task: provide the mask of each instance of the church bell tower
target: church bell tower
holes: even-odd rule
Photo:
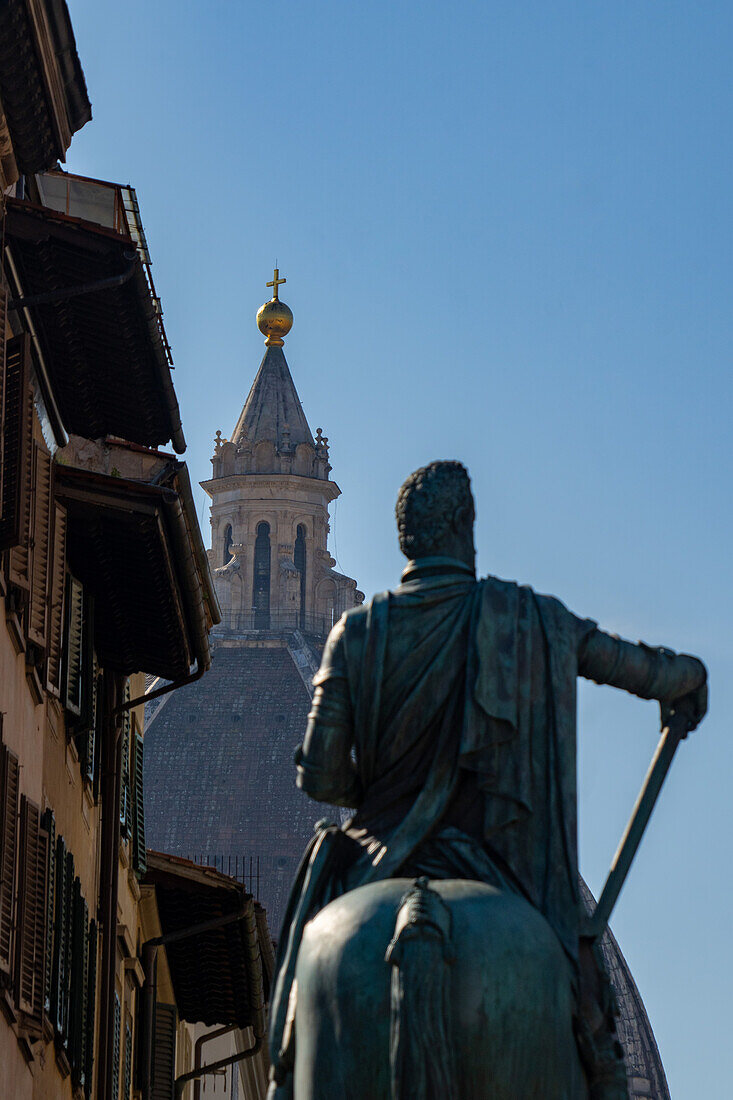
[[[216,434],[212,478],[201,485],[211,498],[212,549],[209,556],[226,631],[299,630],[322,636],[346,609],[364,601],[355,581],[337,572],[327,548],[329,503],[341,494],[330,474],[328,440],[318,428],[314,440],[283,352],[284,339],[293,325],[293,313],[279,297],[279,287],[285,282],[276,267],[272,283],[273,295],[257,312],[257,325],[265,337],[266,351],[230,440]]]

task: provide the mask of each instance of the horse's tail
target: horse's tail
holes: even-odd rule
[[[439,1097],[443,1100],[451,1100],[454,1095],[448,969],[454,958],[450,935],[450,911],[438,893],[430,889],[426,878],[419,878],[403,897],[397,916],[394,934],[386,954],[386,961],[392,964],[390,1054],[392,1100],[428,1100]]]

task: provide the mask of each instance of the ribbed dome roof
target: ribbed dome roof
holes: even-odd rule
[[[619,1014],[617,1021],[618,1037],[623,1048],[626,1062],[630,1100],[670,1100],[670,1095],[660,1055],[646,1010],[629,968],[616,940],[610,930],[606,930],[600,942],[601,953],[618,1002]],[[581,877],[580,883],[582,901],[589,915],[595,907],[593,896]]]

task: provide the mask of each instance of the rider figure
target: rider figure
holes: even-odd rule
[[[474,505],[468,474],[459,462],[435,462],[413,473],[401,487],[396,508],[400,547],[409,561],[397,589],[345,614],[332,630],[324,652],[304,742],[296,754],[298,785],[316,800],[356,809],[342,830],[348,851],[317,883],[302,872],[283,932],[282,952],[297,952],[292,923],[300,888],[301,910],[312,914],[336,894],[366,883],[395,876],[477,880],[522,894],[545,916],[571,961],[577,997],[576,1033],[592,1100],[626,1100],[625,1070],[613,1023],[613,999],[598,954],[582,942],[576,831],[576,679],[578,675],[661,702],[663,720],[670,706],[684,707],[692,729],[706,713],[706,670],[698,659],[607,635],[592,620],[577,618],[558,601],[507,581],[475,578]],[[280,981],[271,1019],[278,1020],[277,1000],[289,994]],[[281,1080],[284,1062],[274,1073]]]

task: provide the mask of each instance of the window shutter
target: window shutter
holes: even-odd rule
[[[174,1092],[176,1037],[176,1006],[156,1002],[155,1011],[154,1045],[153,1054],[153,1076],[151,1094],[151,1100],[173,1100]]]
[[[123,1100],[130,1100],[132,1079],[132,1032],[129,1019],[126,1019],[125,1024],[124,1068],[123,1073]]]
[[[6,348],[7,296],[7,289],[0,281],[0,523],[2,522],[3,512],[4,448],[4,405],[6,362],[5,352]]]
[[[42,857],[45,864],[45,846],[40,843],[40,824],[38,807],[23,795],[20,810],[19,874],[17,911],[15,966],[15,1005],[28,1016],[40,1021],[42,994],[42,951],[44,926],[43,895],[46,891],[38,888],[45,883],[45,869],[42,865]],[[38,949],[40,957],[37,962],[36,955]],[[41,884],[37,881],[41,873]]]
[[[82,681],[83,640],[84,636],[84,594],[82,584],[71,575],[67,576],[63,664],[63,700],[67,709],[77,717],[81,716],[83,700]]]
[[[31,460],[33,406],[30,385],[30,338],[27,333],[7,341],[3,393],[3,451],[2,506],[0,510],[0,550],[18,547],[24,543],[26,555],[29,529],[30,508],[29,487]],[[14,565],[22,570],[22,553],[11,565],[11,573]]]
[[[30,573],[30,597],[28,623],[28,639],[44,651],[46,647],[51,527],[51,481],[52,475],[51,456],[44,448],[36,444],[33,449],[33,496]]]
[[[120,1062],[120,1038],[121,1016],[121,1008],[119,996],[115,992],[113,1027],[112,1058],[112,1087],[111,1100],[118,1100],[119,1094]]]
[[[48,635],[47,688],[54,696],[59,696],[61,687],[61,666],[65,580],[67,515],[66,509],[61,504],[55,504],[53,528],[49,607]]]
[[[142,737],[136,732],[134,736],[132,817],[133,829],[133,852],[132,856],[133,868],[139,878],[143,877],[147,869],[146,856],[144,809],[143,784],[144,766],[144,742]]]
[[[90,783],[94,784],[97,764],[96,756],[99,695],[99,668],[95,653],[92,654],[92,673],[89,679],[89,686],[91,694],[91,699],[88,707],[89,713],[87,720],[90,728],[81,736],[79,747],[80,760],[83,777]]]
[[[0,745],[0,974],[5,974],[9,978],[12,972],[14,940],[13,927],[13,905],[15,881],[18,802],[19,786],[19,769],[18,758],[5,746]]]
[[[94,621],[94,600],[89,591],[84,588],[83,593],[83,632],[81,662],[81,692],[82,710],[81,714],[82,726],[86,728],[93,728],[95,718],[94,709],[95,683]]]
[[[50,1018],[52,993],[55,905],[56,877],[56,846],[55,821],[53,811],[48,808],[41,817],[42,828],[47,833],[46,908],[44,954],[44,975],[43,1012]]]
[[[72,936],[69,1032],[69,1058],[72,1069],[72,1079],[75,1086],[83,1087],[85,1083],[86,1049],[86,1024],[88,993],[88,910],[86,902],[82,896],[80,880],[75,878],[73,888]]]
[[[120,798],[120,814],[121,834],[124,839],[128,839],[131,831],[130,812],[130,752],[131,712],[127,710],[122,713],[121,779]],[[130,686],[128,678],[125,683],[123,698],[124,703],[130,702]]]
[[[64,1048],[68,1049],[70,1018],[71,983],[73,960],[73,885],[75,877],[73,853],[66,851],[66,881],[65,904],[64,937],[64,954],[65,962],[63,976],[64,980],[62,988],[64,1028],[62,1039]]]
[[[66,887],[66,847],[62,836],[58,836],[56,842],[55,861],[55,884],[53,969],[52,974],[51,1003],[51,1017],[54,1028],[59,1035],[63,1033],[63,970],[65,962],[64,949],[64,923],[66,907],[65,897]]]
[[[85,1021],[85,1095],[89,1100],[91,1095],[93,1074],[95,1031],[97,959],[97,923],[93,920],[89,924],[88,939],[87,1003],[87,1011]]]
[[[56,845],[56,897],[52,1010],[54,1027],[62,1044],[65,1048],[68,1040],[68,1022],[70,973],[72,950],[71,938],[72,886],[74,879],[74,864],[73,855],[67,851],[63,838],[59,836]]]
[[[104,716],[105,682],[104,676],[97,663],[95,663],[96,674],[95,679],[95,692],[94,739],[93,743],[94,757],[89,773],[92,783],[92,791],[95,802],[99,797],[101,761],[102,727]]]

